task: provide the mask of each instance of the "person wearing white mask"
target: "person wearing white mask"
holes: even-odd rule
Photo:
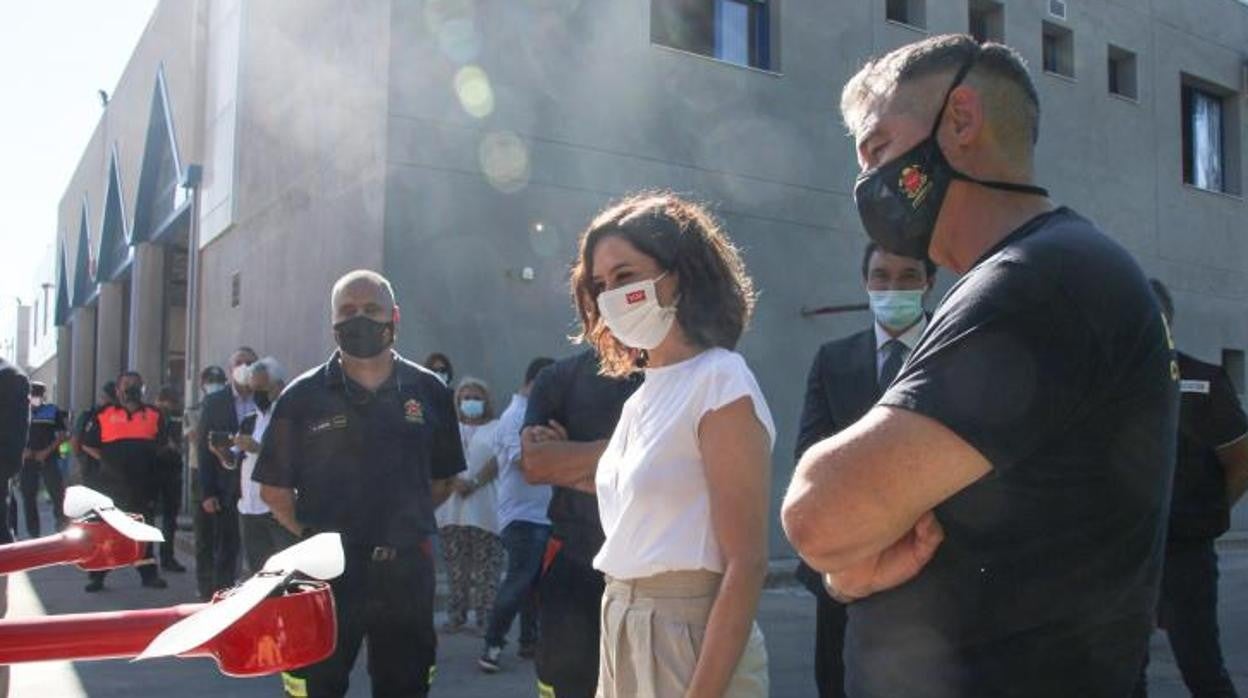
[[[598,697],[613,698],[637,695],[741,698],[768,695],[767,654],[755,617],[767,566],[768,515],[774,423],[757,382],[742,356],[734,351],[752,313],[755,292],[736,248],[702,206],[669,194],[649,193],[628,198],[601,212],[581,237],[579,260],[572,274],[572,287],[582,325],[581,336],[598,350],[604,375],[621,376],[644,370],[645,381],[625,403],[620,420],[597,466],[592,485],[597,495],[605,541],[593,562],[607,580],[602,602]]]
[[[924,303],[933,286],[937,269],[931,261],[892,254],[872,242],[866,246],[862,260],[862,277],[873,318],[871,326],[855,334],[825,343],[819,348],[809,372],[795,456],[798,461],[810,446],[854,423],[872,407],[895,377],[926,326]],[[832,598],[824,588],[821,576],[803,562],[798,565],[796,576],[817,599],[815,651],[815,681],[821,698],[840,698],[845,696],[842,653],[847,619],[846,607]]]
[[[493,447],[498,424],[487,385],[478,379],[464,376],[455,392],[455,404],[458,410],[461,441],[467,469],[457,476],[452,485],[452,494],[435,512],[441,544],[448,570],[448,619],[442,627],[444,632],[454,633],[464,628],[470,609],[475,613],[473,631],[484,637],[490,611],[493,607],[503,562],[503,551],[498,525],[496,481],[499,470]]]
[[[249,385],[256,408],[254,417],[246,418],[240,428],[240,433],[234,437],[235,446],[243,455],[240,471],[240,494],[238,505],[242,546],[247,567],[251,574],[256,574],[271,555],[297,542],[297,537],[278,522],[261,496],[261,485],[252,479],[264,436],[272,415],[272,407],[284,388],[286,380],[285,368],[273,357],[267,356],[251,365]],[[246,424],[249,418],[253,424]]]

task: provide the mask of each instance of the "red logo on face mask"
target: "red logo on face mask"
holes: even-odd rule
[[[646,300],[646,294],[645,290],[637,290],[626,294],[626,302],[631,305]]]
[[[930,188],[928,177],[917,165],[912,165],[903,169],[899,178],[899,184],[905,194],[916,207],[920,204]]]

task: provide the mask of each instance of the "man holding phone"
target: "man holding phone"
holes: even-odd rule
[[[196,538],[196,569],[199,594],[205,600],[234,583],[239,560],[240,536],[237,502],[239,497],[239,480],[237,456],[232,450],[233,439],[244,419],[256,411],[250,388],[247,368],[257,360],[256,352],[248,346],[241,346],[230,356],[230,388],[205,395],[201,408],[201,416],[197,431],[197,441],[201,502],[196,514],[201,535]]]

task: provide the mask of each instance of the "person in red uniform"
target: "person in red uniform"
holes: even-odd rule
[[[160,449],[168,441],[164,417],[157,407],[143,402],[143,379],[137,372],[128,371],[121,374],[117,382],[118,403],[101,407],[89,425],[83,440],[83,449],[101,464],[97,485],[102,492],[112,498],[117,507],[125,512],[142,514],[148,522],[153,519],[152,505]],[[165,588],[168,584],[159,576],[150,544],[144,559],[137,567],[143,587]],[[88,593],[102,591],[107,571],[89,572],[90,581],[85,588]]]

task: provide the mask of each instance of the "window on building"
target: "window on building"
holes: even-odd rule
[[[235,308],[239,306],[241,302],[241,272],[236,272],[232,275],[231,282],[231,307]]]
[[[1108,72],[1108,90],[1112,94],[1133,99],[1138,98],[1136,69],[1136,55],[1132,52],[1113,45],[1109,45],[1107,66]]]
[[[772,69],[770,45],[770,4],[765,0],[651,0],[651,42],[658,44],[711,57],[735,64],[763,69]]]
[[[919,28],[926,28],[925,0],[886,0],[886,19],[895,22]]]
[[[1238,394],[1243,395],[1245,392],[1245,354],[1243,350],[1231,349],[1222,349],[1222,367],[1227,373]]]
[[[33,325],[31,333],[32,341],[32,345],[37,346],[39,334],[39,319],[40,315],[39,310],[39,302],[36,298],[34,302],[34,307],[32,315],[32,325]]]
[[[1223,192],[1233,190],[1229,185],[1227,135],[1226,100],[1220,95],[1202,85],[1196,85],[1186,79],[1182,86],[1181,100],[1183,155],[1183,182],[1207,190]]]
[[[1074,77],[1074,58],[1073,33],[1070,29],[1048,22],[1043,22],[1042,37],[1042,59],[1043,69],[1047,72],[1068,77]]]
[[[1004,7],[1002,3],[991,0],[969,0],[969,32],[979,43],[992,42],[1004,43]]]

